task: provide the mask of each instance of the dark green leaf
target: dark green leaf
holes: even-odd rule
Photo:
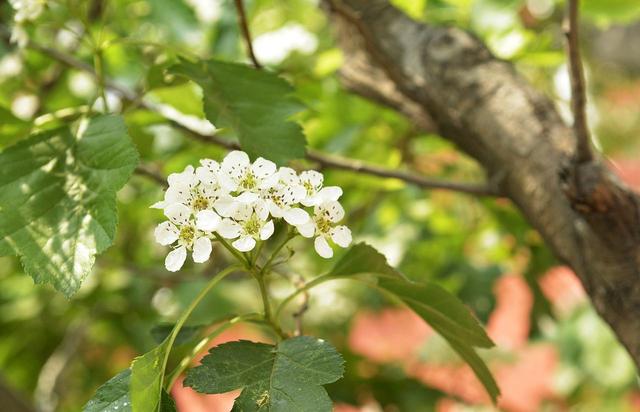
[[[401,300],[421,317],[448,342],[455,351],[468,363],[484,386],[491,397],[495,401],[500,392],[495,381],[484,362],[475,352],[474,347],[487,348],[495,346],[479,323],[472,315],[462,302],[453,295],[435,284],[423,284],[386,279],[382,279],[379,283],[380,287],[390,292]]]
[[[201,365],[189,371],[184,384],[202,393],[221,393],[240,388],[244,389],[236,400],[233,410],[246,412],[253,411],[270,410],[298,412],[330,412],[333,404],[322,386],[340,379],[344,371],[342,358],[335,348],[323,340],[306,336],[289,339],[274,345],[241,341],[222,344],[210,350],[209,355],[203,358]]]
[[[365,243],[358,243],[349,249],[349,250],[335,265],[329,274],[339,276],[343,276],[367,273],[398,279],[406,280],[405,276],[387,263],[385,256],[369,245]]]
[[[174,74],[184,76],[197,83],[202,87],[204,96],[204,110],[207,118],[217,127],[228,127],[234,130],[238,137],[241,147],[253,157],[262,156],[282,165],[290,160],[303,157],[305,153],[305,139],[300,126],[289,119],[303,107],[292,97],[293,90],[288,83],[274,74],[253,69],[245,65],[215,61],[194,63],[183,60],[180,64],[174,66],[169,70]]]
[[[35,134],[0,153],[0,255],[14,254],[19,255],[26,272],[32,276],[36,283],[49,283],[68,297],[76,292],[93,265],[96,255],[110,246],[114,239],[117,221],[115,194],[128,180],[138,161],[137,153],[128,136],[123,120],[118,116],[100,116],[83,120],[71,127],[66,127]]]
[[[129,394],[131,371],[127,369],[108,381],[99,388],[94,396],[83,408],[83,412],[131,412],[131,404]],[[160,412],[176,412],[176,407],[174,402],[169,394],[163,391]]]

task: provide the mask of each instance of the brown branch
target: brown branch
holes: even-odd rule
[[[301,305],[292,315],[295,321],[296,325],[294,336],[303,336],[303,318],[304,314],[308,311],[309,307],[309,300],[310,296],[308,290],[304,290],[303,295],[303,300]],[[304,278],[300,277],[297,281],[295,286],[299,289],[303,289],[305,285]]]
[[[256,69],[262,69],[262,66],[257,59],[254,52],[246,12],[244,7],[243,0],[235,0],[235,6],[237,11],[238,17],[238,22],[241,28],[246,45],[248,54],[253,64]]]
[[[155,169],[149,165],[141,162],[135,170],[135,174],[146,177],[166,188],[168,185],[167,179],[159,172]]]
[[[565,20],[565,35],[567,39],[567,48],[572,91],[571,98],[572,109],[574,118],[573,127],[576,140],[576,150],[575,157],[578,164],[589,162],[593,160],[593,153],[590,142],[590,134],[587,122],[586,111],[586,95],[585,78],[579,45],[579,31],[578,16],[579,0],[568,0],[568,14]]]

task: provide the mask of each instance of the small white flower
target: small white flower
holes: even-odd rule
[[[37,19],[44,10],[45,0],[8,0],[15,11],[14,20],[17,23],[21,23],[27,21],[32,21]]]
[[[272,216],[278,218],[283,218],[288,223],[295,226],[303,224],[310,220],[309,214],[304,209],[297,207],[297,203],[306,197],[306,191],[300,183],[298,176],[293,169],[282,167],[278,172],[278,182],[268,189],[263,191],[262,196],[269,211]]]
[[[247,153],[240,151],[231,151],[224,159],[221,165],[219,174],[221,186],[227,190],[233,192],[247,192],[256,194],[261,190],[267,189],[277,182],[276,167],[275,163],[260,157],[252,164]],[[243,201],[247,203],[254,201],[257,197],[247,196]]]
[[[255,246],[258,240],[266,240],[271,237],[274,231],[274,225],[272,220],[267,220],[268,216],[268,210],[262,205],[259,204],[255,205],[241,205],[233,216],[235,220],[228,218],[223,219],[218,228],[218,233],[223,237],[229,239],[236,239],[232,244],[236,249],[242,252],[246,252],[252,250]]]
[[[324,178],[322,174],[313,170],[302,172],[299,177],[300,183],[306,190],[306,197],[300,201],[305,206],[315,206],[327,201],[337,201],[343,193],[341,187],[333,186],[323,187],[323,182]]]
[[[331,240],[337,245],[344,248],[348,247],[352,240],[351,232],[345,225],[334,225],[344,218],[345,211],[337,201],[327,201],[314,207],[314,215],[312,219],[305,224],[296,227],[302,236],[309,238],[316,236],[314,242],[314,248],[319,255],[324,258],[331,258],[333,255],[333,251],[327,240]]]
[[[168,254],[165,260],[165,265],[168,271],[176,271],[180,269],[186,260],[187,250],[191,250],[194,262],[199,263],[205,262],[209,259],[212,249],[211,242],[206,233],[216,229],[221,220],[214,212],[208,211],[202,211],[197,214],[195,224],[191,218],[191,210],[185,205],[179,203],[175,203],[165,208],[165,214],[170,220],[162,223],[157,227],[154,233],[156,241],[163,245],[173,245],[177,240],[177,247]],[[217,219],[209,214],[213,212]]]

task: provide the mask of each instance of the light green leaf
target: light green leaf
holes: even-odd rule
[[[236,400],[233,410],[246,412],[274,410],[284,412],[331,412],[332,403],[322,385],[334,382],[341,378],[344,371],[342,358],[333,346],[323,340],[307,336],[286,339],[274,346],[246,341],[229,342],[213,348],[202,361],[202,365],[188,371],[184,384],[201,393],[222,393],[243,387],[242,393]]]
[[[293,89],[286,81],[267,71],[256,70],[245,65],[210,60],[194,63],[184,60],[171,68],[169,72],[186,77],[200,85],[203,90],[204,110],[207,118],[217,127],[228,127],[234,130],[244,151],[254,158],[261,156],[283,165],[289,160],[304,157],[306,143],[301,127],[289,119],[303,108],[292,96]]]
[[[131,403],[129,395],[129,391],[131,375],[130,369],[126,369],[108,381],[99,388],[94,396],[83,408],[83,412],[131,412]],[[163,391],[162,396],[160,412],[176,412],[176,407],[174,402],[170,395]]]
[[[385,256],[369,245],[365,243],[358,243],[349,249],[347,253],[335,264],[329,275],[342,276],[346,276],[367,273],[398,279],[406,280],[405,276],[387,263]]]
[[[132,402],[132,412],[150,412],[157,411],[161,398],[165,364],[168,347],[167,340],[147,353],[134,359],[131,365],[132,374],[130,388],[130,394]]]
[[[500,392],[494,379],[484,362],[475,352],[474,347],[487,348],[495,346],[479,323],[456,297],[435,284],[423,284],[386,279],[381,279],[378,286],[395,295],[422,318],[441,335],[472,369],[491,397],[495,401]]]
[[[138,161],[138,155],[127,134],[125,124],[119,116],[99,116],[83,120],[71,126],[37,133],[0,153],[0,255],[15,254],[19,256],[26,272],[32,276],[36,283],[49,283],[68,297],[75,293],[93,266],[95,255],[102,252],[113,243],[117,221],[115,194],[128,180]]]

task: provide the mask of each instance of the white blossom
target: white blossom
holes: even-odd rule
[[[352,235],[350,229],[343,225],[335,225],[343,219],[345,213],[343,207],[336,201],[328,201],[314,206],[314,215],[311,221],[297,227],[300,234],[305,237],[310,238],[315,236],[314,247],[317,253],[324,258],[331,258],[333,255],[333,251],[328,241],[331,240],[337,245],[344,248],[348,247],[352,240]]]
[[[341,247],[347,247],[351,242],[351,231],[345,226],[337,224],[346,214],[337,200],[342,194],[342,189],[336,186],[323,187],[323,175],[316,171],[307,171],[300,174],[288,167],[278,168],[273,162],[259,157],[253,163],[244,151],[232,151],[220,163],[211,159],[201,159],[199,167],[188,166],[181,172],[171,174],[168,178],[168,187],[162,200],[151,206],[163,210],[168,220],[159,224],[155,230],[155,240],[162,245],[172,247],[165,260],[166,269],[176,271],[182,267],[189,252],[195,262],[200,263],[209,259],[212,249],[212,242],[222,238],[232,240],[231,246],[242,253],[253,250],[259,242],[268,240],[274,233],[275,221],[280,220],[296,228],[301,235],[309,238],[314,237],[314,246],[319,255],[326,258],[334,256],[329,241]],[[305,208],[313,207],[313,217]]]
[[[14,22],[12,29],[10,41],[17,44],[21,48],[27,47],[28,39],[28,35],[25,28],[26,22],[35,21],[40,16],[44,9],[46,0],[8,0],[15,12],[13,20]]]

